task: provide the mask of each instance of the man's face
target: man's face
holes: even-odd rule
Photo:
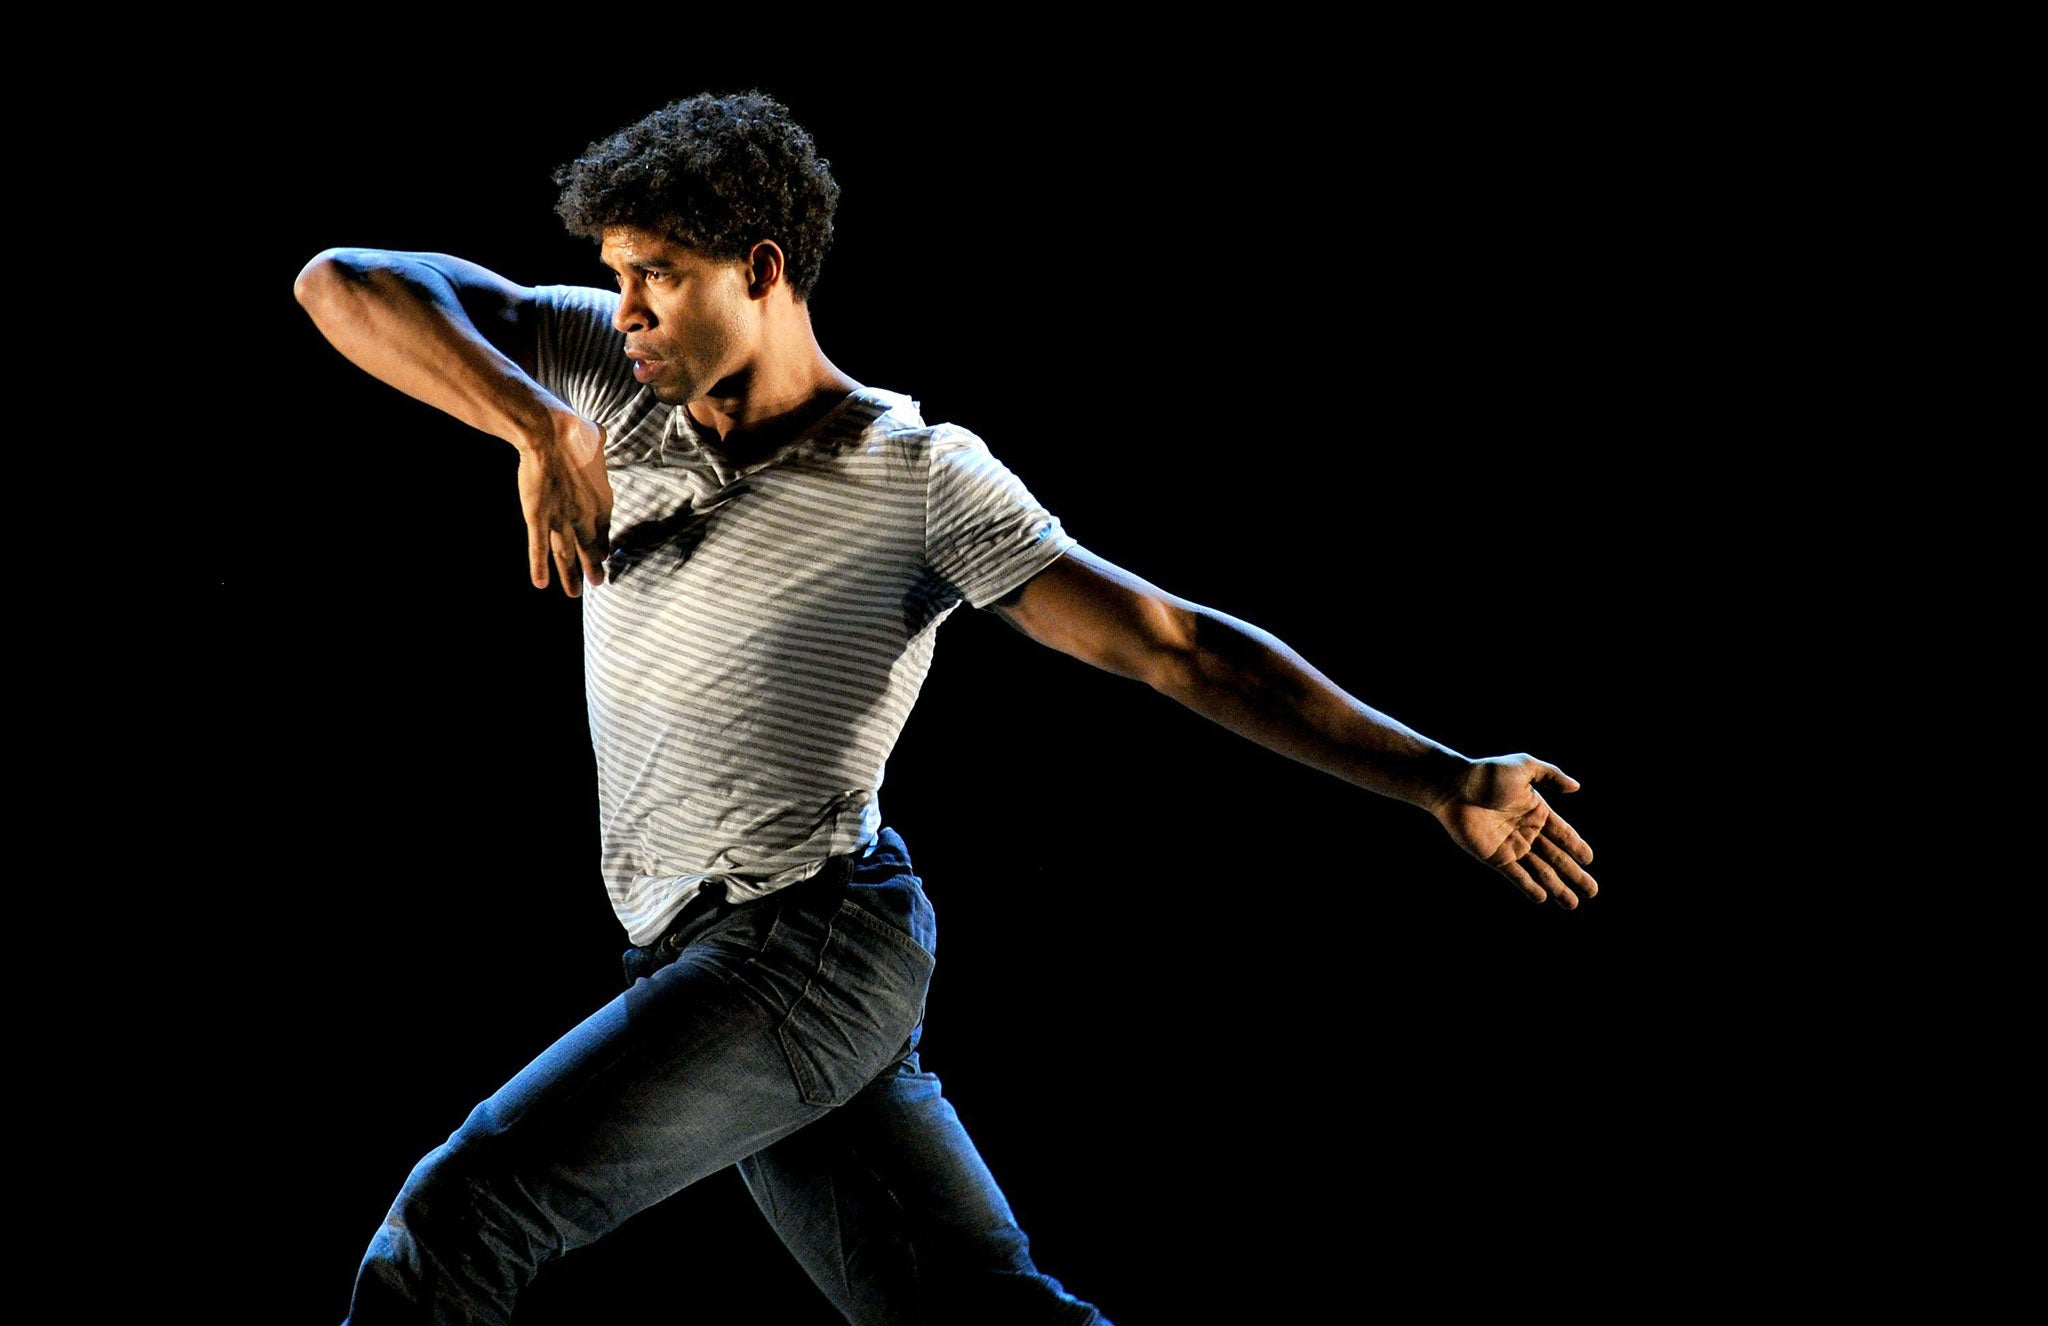
[[[632,227],[614,227],[604,230],[600,258],[616,275],[621,297],[613,325],[626,335],[625,353],[634,360],[634,376],[666,404],[680,405],[703,397],[747,370],[755,347],[758,324],[748,290],[750,268],[744,260],[714,261],[651,231]]]

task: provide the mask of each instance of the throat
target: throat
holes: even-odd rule
[[[678,408],[678,427],[699,444],[732,465],[742,468],[762,462],[801,437],[848,398],[851,390],[834,385],[821,388],[787,407],[750,422],[727,418],[725,430],[700,421],[687,407]]]

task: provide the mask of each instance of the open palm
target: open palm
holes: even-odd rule
[[[1593,860],[1593,850],[1552,807],[1537,788],[1545,782],[1564,792],[1576,791],[1580,784],[1559,769],[1525,753],[1477,760],[1456,793],[1432,812],[1458,845],[1508,878],[1534,902],[1554,901],[1569,910],[1598,892],[1597,881],[1582,868]]]

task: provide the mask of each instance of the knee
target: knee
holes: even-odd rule
[[[501,1140],[487,1133],[471,1134],[468,1123],[447,1141],[421,1159],[411,1173],[386,1218],[379,1237],[426,1273],[503,1289],[523,1282],[544,1262],[561,1253],[563,1241],[554,1219],[532,1201]]]

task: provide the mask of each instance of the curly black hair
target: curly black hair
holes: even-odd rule
[[[830,242],[839,187],[808,132],[794,121],[787,107],[757,90],[727,95],[704,93],[677,101],[596,142],[553,174],[561,193],[555,209],[571,233],[598,240],[607,227],[630,226],[657,232],[712,259],[741,258],[761,239],[773,240],[784,252],[786,278],[797,301],[808,301]]]

